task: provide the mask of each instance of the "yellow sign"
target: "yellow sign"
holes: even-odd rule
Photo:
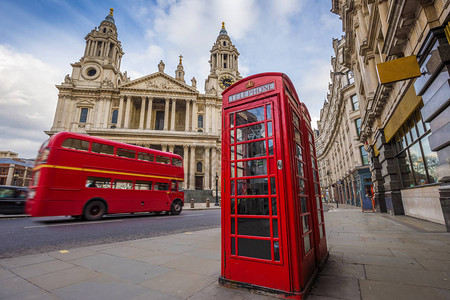
[[[413,78],[421,76],[421,72],[418,64],[416,56],[412,55],[407,57],[401,58],[395,60],[389,61],[383,63],[377,64],[378,76],[379,80],[381,84],[385,84],[394,82]]]

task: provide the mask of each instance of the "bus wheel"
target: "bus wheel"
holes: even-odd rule
[[[84,210],[83,216],[85,219],[90,221],[97,220],[101,219],[102,217],[106,212],[106,207],[104,203],[100,201],[92,201],[87,204]]]
[[[171,206],[171,214],[174,215],[178,215],[180,214],[182,210],[182,206],[180,201],[174,201]]]

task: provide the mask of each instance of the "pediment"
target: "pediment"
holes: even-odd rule
[[[151,90],[165,90],[185,92],[197,92],[196,89],[181,82],[166,74],[161,72],[157,72],[128,82],[118,87],[121,88],[128,89]]]
[[[81,100],[80,100],[76,102],[77,107],[82,107],[80,106],[87,107],[92,107],[94,106],[94,102],[87,100],[83,100],[85,99]]]

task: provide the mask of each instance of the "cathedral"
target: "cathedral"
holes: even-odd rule
[[[166,72],[163,60],[157,67],[157,72],[132,80],[120,70],[121,60],[124,55],[113,15],[113,8],[108,16],[94,29],[85,36],[86,44],[84,54],[78,62],[72,64],[72,75],[67,74],[61,84],[56,86],[59,90],[57,106],[52,128],[46,132],[49,136],[62,131],[75,132],[121,142],[175,153],[183,157],[185,174],[184,190],[215,190],[216,173],[220,176],[222,91],[241,78],[238,70],[238,59],[239,53],[232,43],[223,23],[218,36],[210,51],[210,73],[205,81],[205,93],[198,92],[196,79],[192,77],[190,84],[186,83],[181,54],[174,78]]]

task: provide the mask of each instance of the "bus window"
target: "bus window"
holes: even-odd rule
[[[128,158],[135,159],[136,155],[136,151],[120,148],[118,148],[116,154],[116,156]]]
[[[167,183],[162,183],[156,182],[154,186],[154,190],[164,191],[168,191],[169,189],[169,184]]]
[[[79,139],[69,138],[65,140],[64,140],[62,144],[63,149],[64,148],[78,150],[84,151],[88,151],[89,149],[89,142],[87,141],[81,140]]]
[[[86,187],[93,188],[110,188],[111,186],[111,180],[110,178],[96,177],[89,177],[87,178]]]
[[[156,158],[156,162],[159,163],[166,164],[170,164],[170,158],[168,157],[161,156],[157,155]]]
[[[133,187],[133,181],[125,180],[115,180],[113,186],[114,189],[132,189]]]
[[[154,161],[154,156],[155,155],[146,153],[140,152],[138,154],[138,160],[140,160],[152,162]]]
[[[177,185],[177,181],[172,181],[171,184],[171,190],[173,191],[177,191],[178,190]]]
[[[177,158],[172,158],[172,165],[182,167],[182,160]]]
[[[150,181],[136,181],[135,186],[135,190],[151,190],[152,188],[152,182]]]
[[[91,152],[103,154],[114,155],[114,146],[98,143],[92,143],[92,145]]]

